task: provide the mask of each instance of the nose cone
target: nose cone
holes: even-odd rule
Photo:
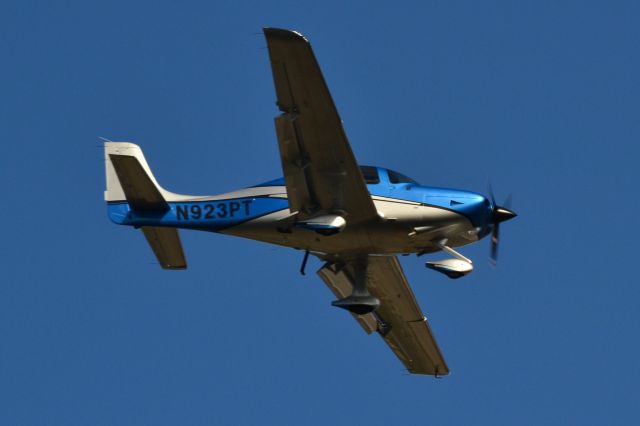
[[[484,229],[485,235],[493,222],[493,211],[494,207],[489,199],[478,193],[467,191],[453,189],[432,187],[422,187],[423,195],[423,202],[428,205],[443,207],[448,210],[458,213],[470,221],[474,228]]]
[[[496,206],[493,211],[493,219],[494,223],[499,223],[507,221],[514,218],[518,215],[511,210],[504,207]]]
[[[483,196],[477,193],[465,191],[457,191],[451,194],[451,200],[448,207],[464,215],[472,222],[475,227],[483,227],[487,222],[491,220],[491,207],[489,201]]]

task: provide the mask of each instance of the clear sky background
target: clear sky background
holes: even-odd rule
[[[178,2],[13,1],[0,4],[0,221],[0,425],[406,424],[461,425],[531,424],[638,425],[640,394],[639,300],[637,240],[640,71],[640,4],[636,1],[483,1],[357,2],[332,1]],[[315,274],[298,275],[301,252],[215,234],[181,232],[190,269],[180,272],[161,270],[140,232],[109,223],[103,199],[104,175],[100,137],[140,143],[160,184],[176,192],[213,195],[281,176],[273,120],[277,110],[266,45],[260,29],[266,25],[297,29],[311,40],[359,162],[395,168],[425,184],[485,192],[489,177],[500,201],[512,191],[518,219],[504,224],[499,267],[488,265],[489,243],[486,239],[461,251],[476,262],[475,273],[456,282],[423,267],[425,258],[402,257],[405,272],[431,324],[453,374],[443,379],[409,375],[378,335],[366,335],[346,312],[330,307],[333,296]],[[309,272],[321,266],[313,259]]]

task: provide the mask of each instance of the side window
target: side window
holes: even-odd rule
[[[379,184],[380,182],[379,173],[378,175],[378,170],[376,167],[368,166],[360,166],[360,168],[364,178],[366,184]]]
[[[393,170],[387,170],[389,178],[389,182],[393,184],[404,183],[411,183],[416,184],[418,183],[414,180],[400,173],[392,171]]]

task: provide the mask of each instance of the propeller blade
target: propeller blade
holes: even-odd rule
[[[490,180],[487,184],[487,189],[493,209],[492,214],[492,229],[491,238],[490,261],[493,266],[497,265],[498,255],[499,236],[500,228],[499,230],[500,223],[507,221],[516,217],[518,215],[513,211],[511,210],[512,198],[512,194],[508,195],[504,202],[504,206],[497,205],[495,201],[495,197]]]
[[[506,209],[511,210],[512,200],[512,194],[510,193],[505,200],[503,205]]]
[[[495,266],[497,264],[498,256],[499,233],[499,225],[497,222],[494,226],[492,233],[491,240],[491,248],[490,259],[491,263]]]
[[[489,195],[491,202],[491,203],[494,207],[496,205],[495,201],[495,197],[490,180],[487,183],[487,191]]]

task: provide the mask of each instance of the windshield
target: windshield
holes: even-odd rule
[[[390,170],[388,170],[388,172],[389,182],[393,184],[404,183],[411,183],[416,184],[418,183],[414,180],[400,173]]]

